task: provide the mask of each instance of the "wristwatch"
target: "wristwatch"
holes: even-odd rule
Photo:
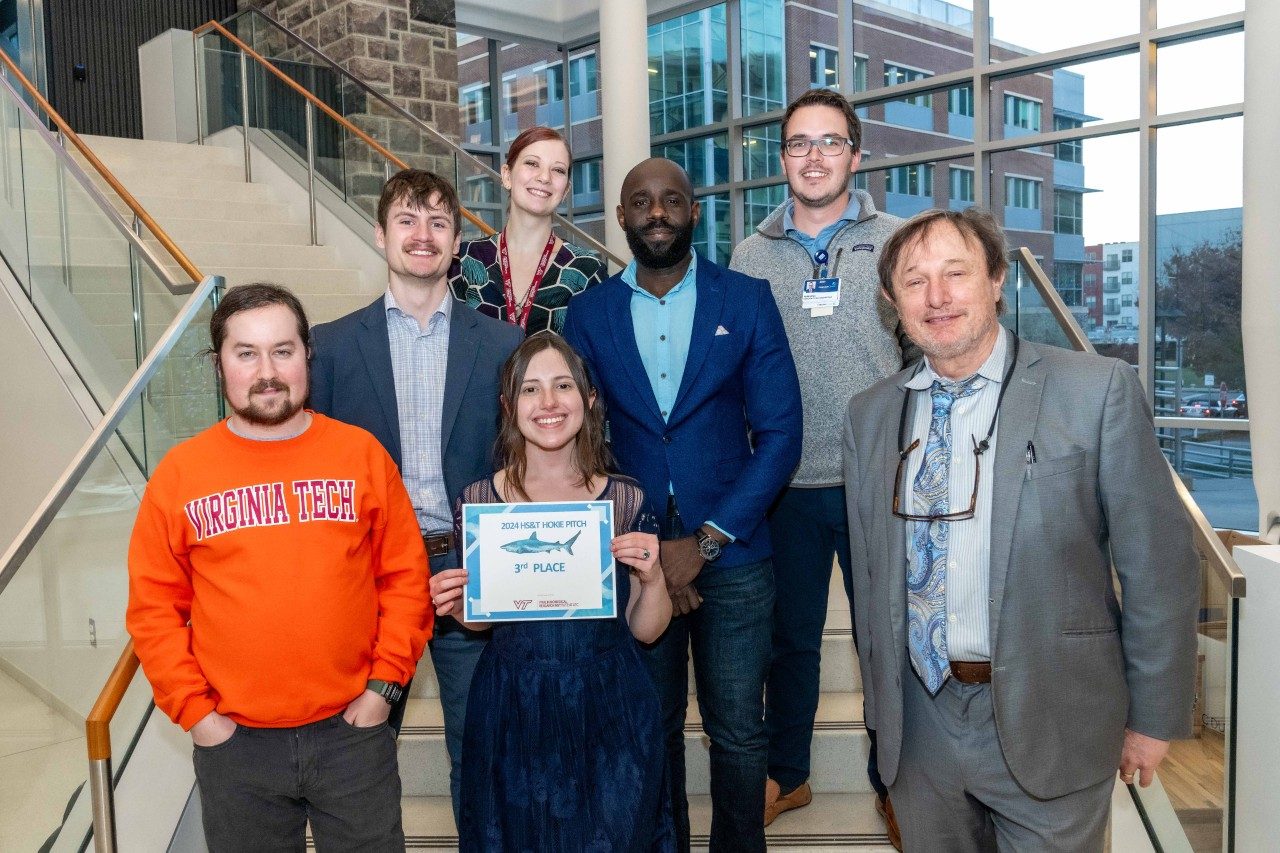
[[[404,690],[402,685],[392,682],[376,679],[370,679],[367,683],[367,688],[381,696],[389,705],[394,705],[402,698]]]
[[[722,546],[720,542],[714,538],[703,529],[699,528],[695,533],[698,544],[698,550],[703,560],[708,563],[714,562],[721,556],[722,550]]]

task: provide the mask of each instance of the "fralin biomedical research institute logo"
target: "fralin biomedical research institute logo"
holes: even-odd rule
[[[513,601],[513,603],[516,609],[522,611],[526,609],[532,603],[532,599],[517,599]]]

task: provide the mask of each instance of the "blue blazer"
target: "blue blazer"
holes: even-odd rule
[[[802,421],[799,382],[781,318],[768,282],[726,269],[699,257],[696,274],[697,297],[689,351],[680,388],[669,418],[664,422],[637,347],[630,306],[633,290],[617,275],[575,296],[569,303],[563,336],[587,361],[606,405],[613,450],[622,471],[642,483],[651,512],[665,520],[668,484],[672,484],[681,518],[688,533],[710,520],[737,538],[724,551],[716,566],[735,566],[766,559],[772,554],[764,515],[797,466],[801,451]]]
[[[456,300],[452,307],[442,415],[442,458],[445,486],[451,501],[467,484],[493,473],[493,451],[498,425],[500,368],[524,337],[518,327],[482,315]],[[372,432],[399,467],[402,462],[400,428],[384,300],[380,295],[371,305],[331,322],[313,328],[310,403],[314,410]]]

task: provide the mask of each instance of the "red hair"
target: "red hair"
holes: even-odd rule
[[[570,164],[572,164],[572,153],[568,142],[560,132],[547,126],[534,126],[523,131],[511,142],[506,159],[506,165],[513,170],[516,161],[522,151],[533,143],[550,140],[558,141],[565,146]]]

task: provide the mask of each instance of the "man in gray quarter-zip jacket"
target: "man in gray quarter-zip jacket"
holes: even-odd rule
[[[801,462],[770,516],[777,595],[774,612],[772,657],[766,692],[766,724],[769,740],[769,781],[766,788],[766,825],[784,811],[808,805],[811,740],[819,695],[820,652],[833,559],[838,557],[852,611],[853,600],[841,449],[842,423],[849,397],[901,369],[909,342],[900,333],[897,312],[882,292],[876,269],[880,248],[903,220],[877,211],[869,193],[849,189],[849,178],[861,161],[861,124],[846,99],[830,90],[811,90],[795,100],[784,114],[782,161],[791,196],[733,251],[731,268],[770,281],[799,373],[805,426]],[[875,732],[868,728],[872,741],[868,772],[895,846],[898,832],[875,763]]]

